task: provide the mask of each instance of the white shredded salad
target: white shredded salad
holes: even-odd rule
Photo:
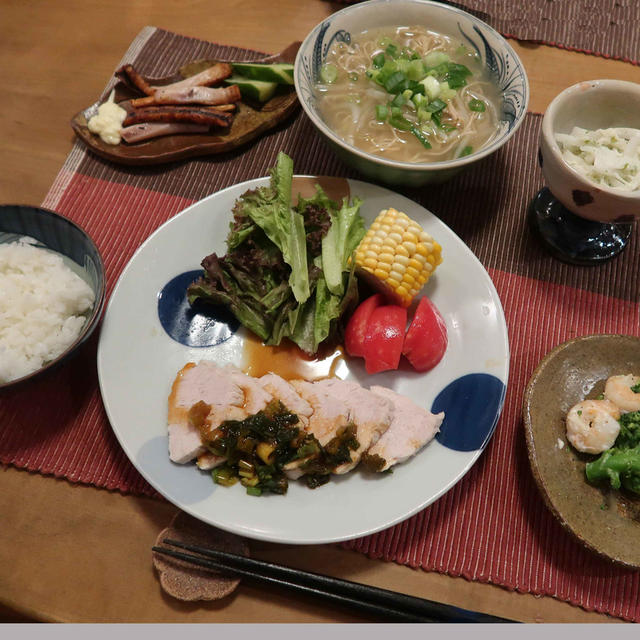
[[[558,133],[555,137],[565,161],[573,168],[595,184],[627,191],[634,191],[640,189],[640,130],[632,128],[612,128],[593,130],[588,130],[575,126],[569,134]]]
[[[86,321],[85,314],[92,308],[95,297],[92,288],[64,263],[61,255],[32,245],[37,241],[31,238],[24,237],[15,242],[0,245],[0,384],[15,380],[35,371],[64,352],[78,337]]]

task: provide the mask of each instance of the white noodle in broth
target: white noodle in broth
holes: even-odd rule
[[[326,67],[332,69],[335,78],[317,85],[318,103],[320,112],[327,125],[339,136],[347,142],[366,152],[389,159],[413,163],[446,161],[478,150],[492,140],[499,131],[500,121],[496,106],[500,102],[497,87],[491,82],[475,54],[452,38],[421,27],[391,27],[367,31],[353,38],[351,44],[337,42],[332,45],[326,60]],[[402,108],[402,116],[413,128],[417,127],[430,148],[426,148],[414,131],[401,130],[389,123],[389,119],[380,122],[376,114],[376,105],[388,105],[393,96],[366,74],[372,67],[373,58],[383,52],[390,41],[400,50],[407,49],[423,58],[433,51],[441,51],[451,62],[465,65],[472,73],[466,79],[466,85],[458,89],[446,101],[446,107],[439,112],[440,123],[419,120],[416,108],[410,100]],[[481,102],[484,110],[478,111],[470,108],[471,101]]]

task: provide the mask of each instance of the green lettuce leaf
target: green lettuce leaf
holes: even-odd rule
[[[322,267],[327,286],[330,292],[341,297],[344,290],[344,283],[343,274],[353,253],[365,234],[364,222],[359,212],[362,201],[356,197],[352,205],[348,205],[347,200],[343,200],[342,207],[336,214],[332,215],[332,224],[322,241]]]
[[[291,189],[293,173],[293,162],[286,154],[279,152],[277,164],[272,173],[271,186],[258,189],[251,197],[243,198],[242,213],[251,218],[280,250],[284,260],[291,268],[289,283],[296,299],[300,303],[305,302],[310,294],[307,262],[306,239],[303,216],[291,207]]]

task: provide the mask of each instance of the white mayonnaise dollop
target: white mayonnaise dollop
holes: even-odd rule
[[[121,140],[121,136],[122,124],[127,115],[127,111],[114,102],[114,94],[113,90],[107,101],[98,107],[98,114],[90,118],[87,124],[89,130],[93,133],[98,134],[105,143],[115,145],[119,144]]]

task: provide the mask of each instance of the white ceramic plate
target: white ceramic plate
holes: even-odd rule
[[[232,334],[230,338],[212,347],[189,347],[169,337],[159,318],[159,300],[168,283],[181,274],[197,270],[203,257],[215,251],[223,256],[233,203],[245,190],[269,183],[267,177],[232,186],[193,205],[157,229],[138,250],[121,275],[106,310],[98,350],[98,371],[103,401],[115,435],[132,463],[147,481],[173,504],[200,520],[249,538],[285,543],[310,544],[335,542],[362,536],[393,526],[431,504],[460,480],[478,458],[492,434],[502,409],[508,376],[509,350],[505,319],[499,298],[486,271],[465,244],[440,220],[415,202],[381,187],[349,179],[350,194],[363,198],[362,214],[368,225],[381,209],[392,206],[415,218],[443,247],[443,262],[424,290],[439,308],[448,328],[449,344],[443,360],[431,371],[421,375],[408,369],[367,376],[361,359],[344,361],[337,369],[338,377],[355,379],[363,385],[382,384],[413,398],[420,406],[447,413],[440,434],[414,458],[394,468],[393,473],[373,476],[356,471],[313,490],[298,482],[291,482],[287,495],[248,496],[240,484],[227,488],[214,484],[209,473],[199,471],[193,464],[179,465],[170,462],[167,451],[167,397],[176,374],[187,362],[207,359],[241,366],[243,354],[243,329]]]

